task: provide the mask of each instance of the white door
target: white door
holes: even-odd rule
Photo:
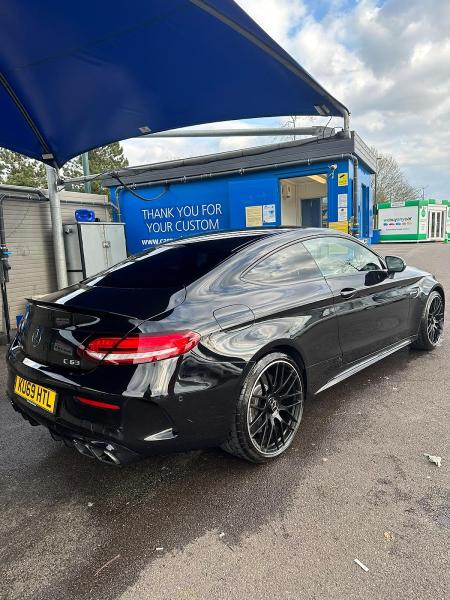
[[[110,267],[125,259],[127,256],[124,231],[124,224],[92,222],[92,223],[78,223],[81,238],[80,242],[81,257],[86,277],[94,275],[105,269]]]
[[[94,275],[108,267],[107,257],[104,245],[104,235],[103,224],[99,223],[79,223],[81,256],[86,278]]]
[[[447,225],[447,211],[445,207],[443,207],[441,213],[441,230],[440,232],[441,238],[443,241],[446,237]]]
[[[126,259],[127,255],[124,230],[124,224],[118,223],[104,224],[104,236],[105,234],[104,246],[106,249],[106,257],[108,267],[112,266]]]
[[[445,207],[433,207],[429,206],[428,215],[428,240],[443,240],[445,236],[446,228],[446,218]]]

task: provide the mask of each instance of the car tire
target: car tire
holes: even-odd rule
[[[420,321],[419,331],[417,339],[412,344],[412,348],[420,350],[431,351],[441,344],[444,321],[444,300],[441,294],[437,291],[432,291],[429,296]]]
[[[246,377],[238,400],[228,439],[221,447],[230,454],[254,463],[265,463],[284,453],[292,443],[301,421],[304,401],[304,382],[302,372],[298,365],[289,355],[279,352],[272,352],[262,358],[251,368]]]

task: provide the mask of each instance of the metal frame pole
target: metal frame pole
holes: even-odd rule
[[[89,158],[89,154],[90,153],[86,152],[81,155],[82,157],[82,162],[83,174],[85,177],[90,175]],[[84,189],[85,193],[91,193],[91,184],[90,180],[85,180],[84,185]]]
[[[343,126],[343,128],[345,135],[349,137],[350,135],[350,113],[347,109],[343,111],[344,128]]]
[[[261,128],[263,127],[240,129],[233,129],[229,128],[225,129],[184,129],[164,131],[139,136],[132,139],[167,138],[195,138],[218,137],[256,137],[301,135],[306,136],[331,137],[335,132],[335,128],[322,126],[310,126],[306,127],[271,127]]]
[[[0,284],[3,309],[3,313],[6,336],[8,345],[11,341],[11,336],[10,332],[11,330],[9,306],[7,292],[7,283],[9,280],[9,272],[8,252],[5,239],[5,233],[3,203],[7,196],[5,194],[0,197],[0,251],[1,255],[0,274]]]
[[[61,209],[59,195],[57,186],[58,174],[54,168],[46,165],[48,188],[48,192],[50,204],[51,219],[54,256],[57,280],[58,290],[68,286],[65,252],[63,233]]]

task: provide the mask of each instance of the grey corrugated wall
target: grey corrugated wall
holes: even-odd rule
[[[49,201],[40,202],[24,199],[4,201],[4,213],[6,240],[8,248],[12,253],[10,257],[11,269],[9,273],[11,279],[7,285],[11,323],[11,327],[15,329],[15,316],[23,312],[25,304],[25,298],[48,293],[57,290],[51,230]],[[110,221],[110,215],[107,205],[107,197],[103,195],[91,194],[82,194],[74,192],[60,192],[63,221],[74,221],[74,213],[76,209],[91,206],[100,220]],[[0,297],[1,316],[1,330],[4,331],[3,308]],[[78,204],[71,204],[74,200]]]

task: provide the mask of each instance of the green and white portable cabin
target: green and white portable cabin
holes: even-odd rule
[[[381,242],[410,242],[433,241],[447,241],[450,237],[450,200],[423,199],[419,200],[409,200],[401,202],[388,202],[378,204],[378,224]]]

